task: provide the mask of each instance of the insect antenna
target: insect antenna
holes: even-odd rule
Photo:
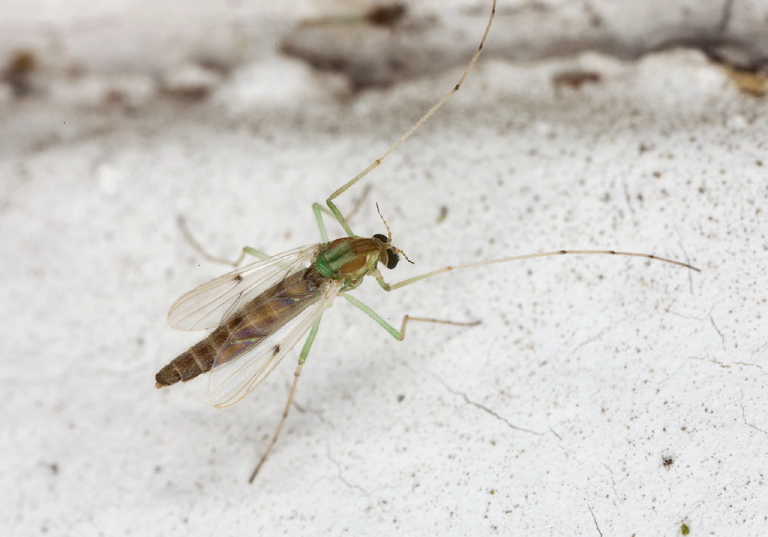
[[[376,205],[377,211],[387,230],[388,240],[389,245],[391,250],[398,254],[400,254],[411,264],[416,264],[409,259],[406,253],[402,250],[392,245],[392,237],[391,230],[387,222],[383,216],[380,210],[378,203]]]
[[[388,241],[391,245],[392,241],[392,237],[391,230],[386,220],[383,216],[380,210],[378,203],[376,202],[375,206],[379,215],[387,230]]]
[[[392,249],[395,253],[397,253],[401,255],[405,258],[407,262],[411,264],[415,264],[414,262],[410,260],[405,252],[399,248],[393,246]]]

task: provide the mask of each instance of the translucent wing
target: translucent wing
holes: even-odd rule
[[[214,367],[209,374],[207,397],[209,404],[219,408],[231,406],[238,402],[263,381],[282,359],[307,333],[311,327],[331,304],[340,291],[342,283],[335,280],[328,280],[317,293],[317,298],[309,303],[296,317],[272,333],[249,345],[230,340],[223,346],[214,362]],[[237,328],[233,332],[232,339],[241,331]]]
[[[198,287],[179,298],[171,308],[168,315],[168,321],[171,327],[182,330],[197,330],[215,328],[235,313],[245,304],[278,282],[298,271],[307,268],[318,255],[321,245],[313,245],[299,248],[256,262],[228,273]]]

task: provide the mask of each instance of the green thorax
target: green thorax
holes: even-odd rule
[[[345,237],[333,241],[326,245],[318,255],[315,261],[315,267],[321,275],[332,279],[344,281],[344,289],[356,288],[362,281],[363,277],[373,271],[382,254],[382,243],[375,238]]]

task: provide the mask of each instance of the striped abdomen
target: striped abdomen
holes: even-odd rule
[[[186,382],[212,369],[216,365],[220,365],[237,358],[252,349],[290,321],[320,297],[321,287],[326,279],[312,267],[290,276],[247,303],[239,312],[228,319],[204,339],[174,359],[156,374],[156,387],[161,388],[182,381]]]

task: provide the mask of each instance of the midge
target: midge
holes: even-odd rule
[[[602,250],[564,250],[515,256],[446,267],[393,284],[387,283],[378,269],[379,264],[393,270],[404,253],[393,245],[389,226],[384,222],[388,234],[377,234],[370,238],[356,236],[333,201],[375,168],[458,90],[480,55],[494,18],[496,4],[495,0],[480,44],[457,84],[380,157],[359,174],[329,196],[326,208],[314,203],[313,208],[323,243],[295,249],[272,257],[249,247],[244,248],[237,265],[248,253],[262,260],[235,270],[195,289],[180,298],[171,308],[168,318],[170,326],[183,330],[214,329],[209,336],[180,355],[156,374],[156,386],[160,388],[193,378],[210,370],[207,399],[215,407],[228,407],[238,402],[264,380],[286,354],[306,335],[283,414],[272,439],[248,481],[253,481],[277,441],[290,409],[300,374],[318,330],[321,317],[336,297],[341,296],[366,314],[398,340],[403,340],[410,320],[467,326],[475,323],[460,323],[405,315],[398,330],[367,306],[348,293],[358,287],[367,276],[372,276],[386,292],[451,271],[532,258],[574,254],[616,255],[642,257],[697,270],[689,264],[648,254]],[[329,241],[322,214],[331,214],[349,236]]]

